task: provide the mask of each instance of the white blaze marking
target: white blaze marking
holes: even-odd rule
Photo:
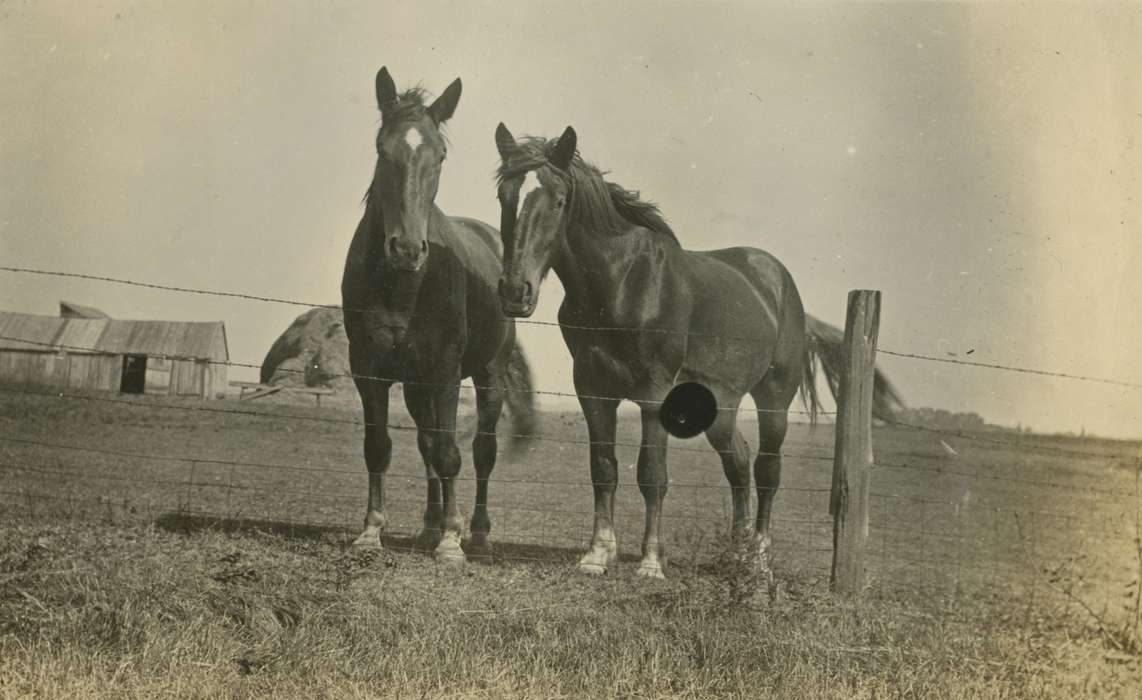
[[[413,152],[423,143],[423,135],[414,127],[406,131],[405,141]]]
[[[523,206],[526,199],[529,194],[534,191],[541,188],[541,184],[537,178],[536,171],[532,170],[527,172],[519,191],[517,202],[517,216],[522,212]]]

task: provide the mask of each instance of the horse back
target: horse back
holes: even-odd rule
[[[454,217],[442,216],[442,224],[436,231],[439,243],[450,250],[467,273],[475,276],[494,287],[498,282],[502,268],[502,254],[498,231],[484,222],[466,217]],[[430,233],[430,242],[434,239]]]
[[[502,255],[502,246],[498,230],[491,226],[479,220],[466,217],[448,217],[453,226],[458,228],[465,232],[473,235],[485,245],[499,259]]]

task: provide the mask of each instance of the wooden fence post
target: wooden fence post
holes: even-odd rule
[[[860,594],[865,582],[865,553],[868,534],[868,511],[870,472],[873,460],[871,430],[876,345],[879,325],[880,291],[852,290],[848,297],[845,333],[845,357],[839,391],[836,425],[834,468],[829,512],[834,517],[834,548],[831,579],[833,590],[841,595],[852,596]]]

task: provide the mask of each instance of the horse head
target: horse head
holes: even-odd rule
[[[572,182],[567,172],[575,155],[576,132],[569,126],[558,140],[530,139],[522,143],[517,142],[505,125],[500,123],[496,131],[496,142],[502,161],[497,195],[501,205],[501,235],[503,243],[503,275],[498,283],[501,307],[506,316],[529,317],[536,308],[540,283],[553,265],[567,222],[566,214],[572,193]]]
[[[386,264],[394,269],[410,271],[419,270],[428,256],[428,226],[447,148],[440,126],[453,115],[461,94],[461,82],[458,77],[431,105],[425,105],[425,93],[417,87],[398,94],[393,80],[386,67],[382,67],[376,77],[376,94],[382,121],[376,140],[377,160],[367,199],[374,210],[374,226],[380,225],[374,233],[382,238],[379,246]]]

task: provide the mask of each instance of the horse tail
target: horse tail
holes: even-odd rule
[[[509,450],[513,452],[519,449],[527,438],[535,433],[538,426],[538,411],[535,400],[535,395],[532,373],[524,352],[517,339],[513,343],[511,353],[503,375],[503,388],[504,398],[511,419],[512,433]]]
[[[817,387],[817,367],[820,366],[834,400],[838,400],[840,383],[845,361],[844,334],[842,330],[821,321],[806,313],[805,318],[805,342],[803,373],[800,390],[802,400],[810,415],[810,422],[815,424],[818,412],[822,407]],[[875,369],[872,412],[873,417],[883,420],[891,420],[897,411],[905,406],[902,396],[880,369]]]

